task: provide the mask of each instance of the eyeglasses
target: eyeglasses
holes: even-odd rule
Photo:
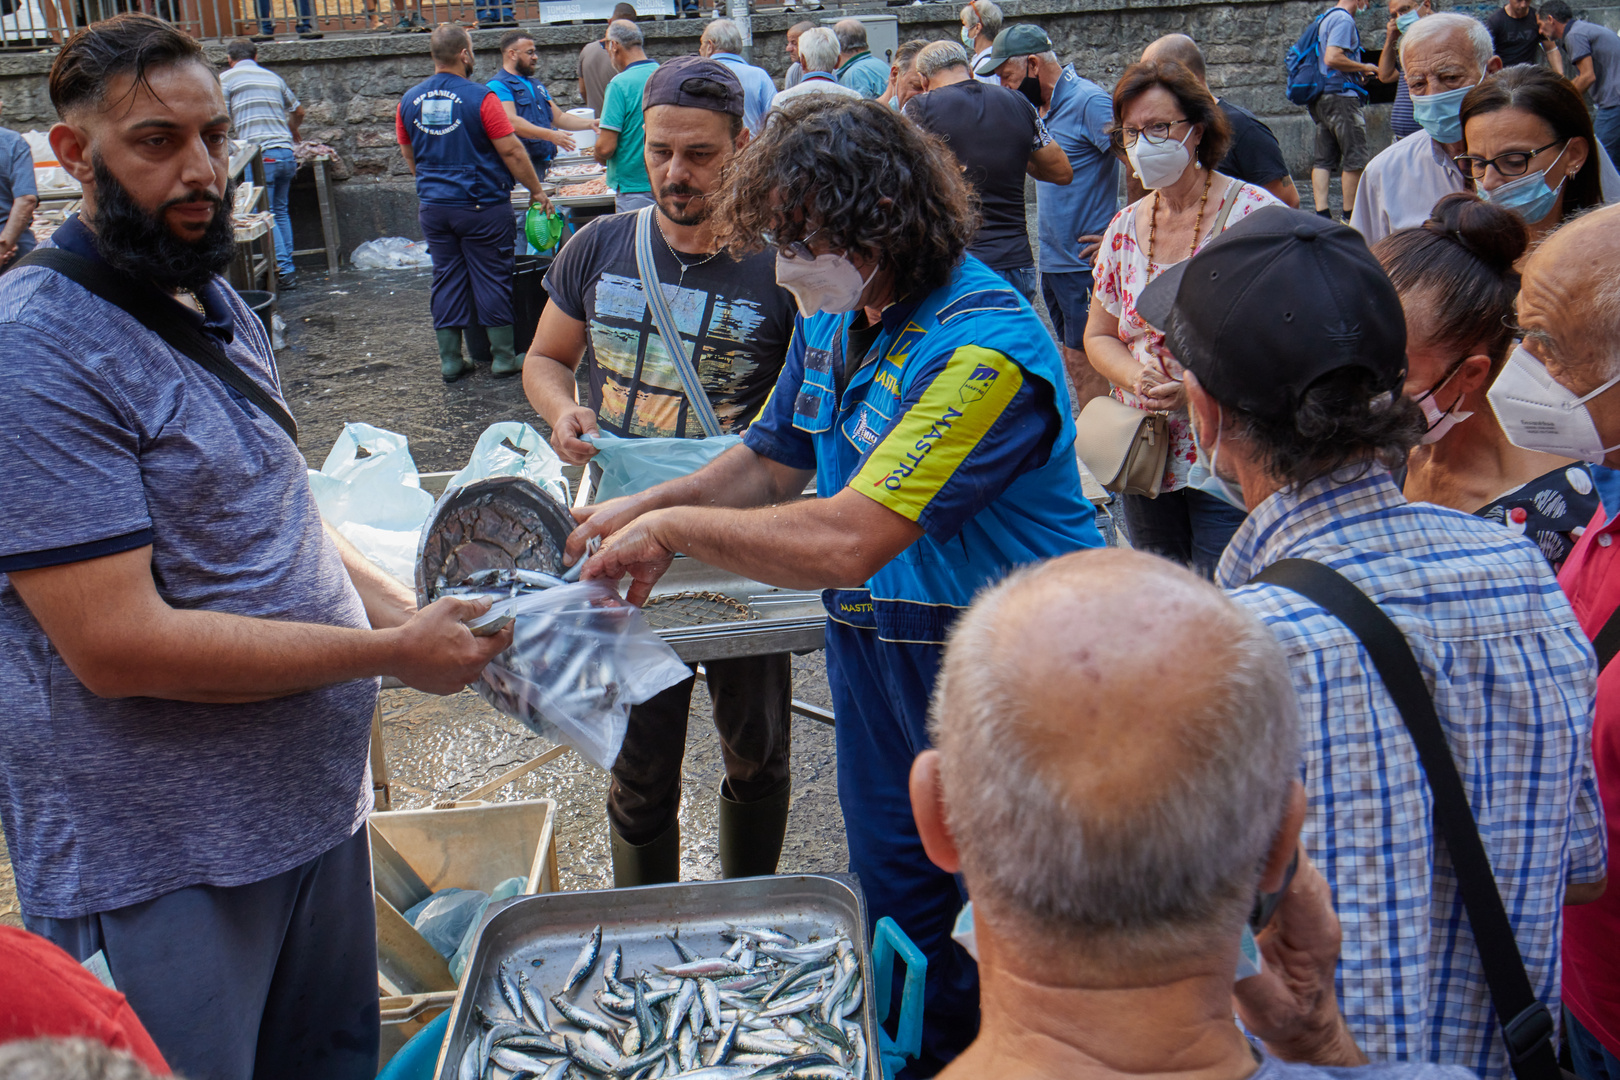
[[[763,230],[761,235],[766,244],[788,258],[814,261],[817,256],[808,246],[808,241],[821,230],[817,229],[803,239],[789,242],[784,244],[780,241],[776,233],[771,230]]]
[[[1460,155],[1453,159],[1465,175],[1476,180],[1485,178],[1488,169],[1494,167],[1501,177],[1510,178],[1521,176],[1526,172],[1532,159],[1541,153],[1567,140],[1557,139],[1536,150],[1525,152],[1509,152],[1490,159],[1472,155]]]
[[[1185,118],[1173,121],[1152,124],[1144,128],[1122,127],[1117,132],[1121,145],[1128,147],[1135,145],[1139,137],[1146,137],[1150,144],[1159,145],[1169,141],[1174,126],[1191,122]]]

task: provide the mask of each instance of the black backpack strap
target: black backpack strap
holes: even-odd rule
[[[255,405],[297,444],[297,425],[287,409],[228,357],[216,338],[184,319],[172,305],[154,303],[154,291],[100,263],[58,248],[37,248],[13,265],[37,265],[56,271],[102,299],[126,312],[181,354],[188,357]]]
[[[1360,639],[1398,709],[1414,743],[1434,799],[1434,821],[1449,853],[1517,1080],[1562,1080],[1553,1045],[1554,1022],[1549,1009],[1534,994],[1459,774],[1427,686],[1411,647],[1393,621],[1353,583],[1327,566],[1305,559],[1285,559],[1273,564],[1250,581],[1284,587],[1306,597],[1340,620]]]
[[[1620,650],[1620,608],[1618,606],[1592,640],[1597,659],[1598,672],[1602,673]]]

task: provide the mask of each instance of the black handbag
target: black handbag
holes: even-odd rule
[[[1325,565],[1306,559],[1281,559],[1250,580],[1282,587],[1303,595],[1343,622],[1365,646],[1415,745],[1434,800],[1435,827],[1449,853],[1515,1077],[1519,1080],[1565,1080],[1553,1045],[1554,1023],[1549,1007],[1535,996],[1457,768],[1420,668],[1408,642],[1390,618],[1352,582]]]

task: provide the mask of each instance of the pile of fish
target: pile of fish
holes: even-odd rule
[[[840,936],[804,942],[765,927],[734,927],[723,936],[733,944],[720,956],[698,956],[672,935],[673,963],[640,973],[624,973],[621,947],[615,947],[602,959],[602,928],[597,926],[569,971],[562,990],[546,999],[536,988],[529,972],[507,960],[495,977],[507,1010],[474,1008],[482,1033],[470,1040],[459,1062],[458,1080],[671,1080],[866,1080],[869,1047],[859,1017],[864,992],[859,959],[849,938]],[[600,964],[603,988],[586,997],[582,988]],[[547,1002],[561,1020],[553,1025]]]

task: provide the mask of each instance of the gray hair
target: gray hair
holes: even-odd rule
[[[914,69],[918,75],[924,78],[931,78],[941,72],[954,67],[966,67],[970,60],[964,48],[955,41],[937,41],[930,44],[917,53],[914,63]]]
[[[83,1038],[40,1038],[7,1043],[0,1047],[0,1075],[10,1080],[154,1080],[153,1074],[132,1056],[112,1049],[100,1042]]]
[[[1490,32],[1479,20],[1454,12],[1441,12],[1424,17],[1404,33],[1399,48],[1400,59],[1404,67],[1407,50],[1415,44],[1461,31],[1466,35],[1474,53],[1474,57],[1482,78],[1490,60],[1494,54],[1495,48]]]
[[[613,41],[625,49],[641,47],[644,42],[644,35],[637,24],[628,20],[615,20],[609,25],[606,35],[607,40]]]
[[[856,19],[841,19],[835,24],[834,29],[842,53],[864,51],[868,49],[868,38],[865,24]]]
[[[1124,960],[1161,960],[1236,932],[1253,901],[1261,870],[1280,826],[1299,764],[1297,704],[1287,661],[1272,632],[1239,604],[1184,570],[1139,554],[1086,552],[1021,570],[980,595],[952,632],[933,698],[930,731],[940,752],[946,819],[976,901],[1005,917],[1020,935],[1063,941]],[[1069,758],[1040,735],[1061,728],[1065,717],[1031,717],[1031,671],[1008,657],[1008,640],[1029,636],[1006,624],[1021,619],[1031,625],[1054,606],[1072,602],[1097,588],[1099,559],[1118,581],[1176,599],[1179,618],[1196,621],[1200,668],[1219,670],[1169,736],[1162,776],[1132,789],[1137,798],[1120,797],[1121,775],[1073,776]],[[1132,722],[1123,716],[1086,718],[1098,731]],[[1099,644],[1120,629],[1097,624]],[[1114,676],[1137,680],[1140,671]]]
[[[974,0],[963,8],[964,13],[971,9],[977,22],[981,25],[984,35],[993,39],[1001,31],[1003,24],[1003,14],[1000,8],[990,0]]]
[[[743,48],[743,38],[740,28],[733,20],[726,18],[718,18],[712,20],[702,34],[702,40],[713,46],[715,51],[740,54]]]
[[[802,70],[806,72],[814,71],[833,72],[838,66],[838,61],[841,51],[839,42],[834,32],[829,27],[818,26],[804,32],[798,41],[797,48],[801,61]]]

